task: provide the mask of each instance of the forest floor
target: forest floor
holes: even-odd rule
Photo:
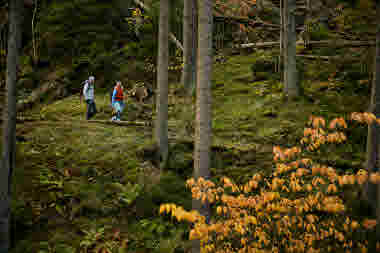
[[[41,121],[26,122],[17,125],[17,133],[27,139],[18,145],[17,167],[15,172],[13,210],[17,244],[13,252],[69,252],[79,248],[86,252],[97,247],[121,247],[122,241],[128,239],[126,252],[171,252],[175,248],[187,248],[188,228],[158,214],[159,204],[171,202],[191,209],[191,197],[184,183],[191,176],[193,144],[180,117],[185,100],[171,89],[169,101],[169,125],[171,153],[168,169],[159,179],[159,171],[152,163],[152,126],[120,126],[84,122],[85,104],[80,104],[78,94],[32,110],[27,114],[41,117]],[[274,165],[272,151],[273,145],[290,146],[297,145],[303,135],[303,130],[310,116],[323,116],[329,119],[339,116],[346,116],[355,111],[363,111],[367,109],[369,86],[338,81],[327,84],[325,79],[312,78],[312,69],[319,67],[313,62],[308,63],[303,84],[305,96],[295,101],[287,102],[283,99],[281,83],[270,77],[266,80],[253,81],[251,67],[257,61],[257,54],[230,56],[226,63],[215,64],[212,85],[213,95],[213,139],[211,172],[214,179],[226,176],[243,183],[256,171],[271,172]],[[335,152],[327,152],[318,156],[320,161],[342,169],[361,168],[364,160],[366,126],[356,126],[347,131],[351,141],[336,146]],[[140,105],[130,99],[123,116],[124,120],[152,121],[153,104]],[[108,94],[96,94],[98,113],[94,119],[111,119],[111,112]],[[326,67],[315,71],[331,74],[326,62]],[[120,239],[113,237],[116,231],[120,231]]]

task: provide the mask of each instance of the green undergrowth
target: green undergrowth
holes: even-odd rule
[[[26,182],[22,184],[15,183],[15,197],[13,205],[16,227],[26,230],[24,238],[17,238],[18,242],[14,252],[73,252],[71,248],[92,250],[98,247],[121,247],[121,241],[128,239],[128,248],[123,252],[175,252],[184,252],[188,247],[188,228],[158,216],[159,204],[171,202],[191,208],[191,195],[185,188],[185,182],[192,174],[194,145],[191,137],[183,134],[181,115],[182,97],[172,94],[176,87],[172,84],[169,105],[169,116],[170,156],[168,168],[161,176],[153,161],[155,150],[152,140],[153,127],[149,126],[120,126],[85,122],[85,104],[79,102],[79,96],[75,95],[35,109],[31,113],[40,117],[41,121],[27,122],[18,125],[18,133],[27,139],[18,146],[19,158],[14,182]],[[323,116],[329,119],[339,116],[348,116],[351,112],[367,110],[368,84],[358,85],[356,81],[342,79],[327,83],[326,77],[333,70],[327,61],[323,67],[309,61],[304,63],[306,81],[302,81],[303,96],[295,101],[285,101],[282,92],[282,85],[278,80],[275,73],[269,73],[266,79],[254,82],[251,70],[261,53],[229,57],[225,64],[215,64],[212,81],[213,103],[213,139],[211,163],[211,173],[214,179],[227,176],[244,183],[256,171],[270,173],[273,167],[272,145],[290,146],[297,145],[303,134],[303,129],[310,116]],[[350,142],[315,155],[316,160],[344,170],[361,168],[364,158],[366,128],[357,125],[347,131]],[[127,103],[123,120],[138,121],[153,121],[154,109],[151,103],[142,105],[131,99]],[[106,120],[111,117],[110,99],[108,94],[98,93],[96,97],[98,113],[93,119]],[[114,231],[120,231],[120,240],[113,239]]]

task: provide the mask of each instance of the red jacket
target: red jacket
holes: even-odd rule
[[[120,86],[116,86],[115,88],[116,90],[115,101],[123,101],[124,96],[123,92],[123,88]]]

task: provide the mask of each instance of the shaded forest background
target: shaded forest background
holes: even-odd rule
[[[78,103],[81,84],[89,75],[95,75],[99,112],[97,119],[110,119],[109,90],[119,78],[128,90],[138,83],[143,83],[154,90],[156,86],[156,70],[159,1],[144,1],[152,8],[151,12],[142,11],[145,18],[137,37],[131,20],[136,3],[131,0],[98,1],[92,0],[71,1],[37,1],[37,8],[26,1],[19,86],[19,104],[24,103],[43,91],[37,103],[29,103],[18,116],[40,120],[19,123],[17,127],[18,143],[17,171],[15,171],[12,225],[14,252],[68,252],[120,248],[128,252],[186,252],[189,247],[187,226],[158,215],[158,209],[161,203],[172,202],[191,208],[191,195],[185,188],[185,181],[193,172],[193,143],[184,129],[194,129],[178,118],[185,101],[180,83],[182,55],[174,43],[170,43],[169,137],[172,152],[167,171],[156,185],[158,172],[153,161],[152,131],[149,127],[139,126],[122,127],[82,123],[85,106]],[[307,49],[302,43],[297,46],[297,63],[301,81],[302,97],[285,105],[282,92],[281,74],[274,68],[279,46],[238,48],[239,44],[279,41],[279,1],[262,1],[263,6],[254,4],[248,10],[237,7],[227,11],[220,6],[237,4],[220,1],[215,4],[214,33],[214,69],[212,87],[214,99],[213,116],[212,175],[215,179],[228,176],[239,182],[245,182],[257,171],[268,173],[273,169],[272,145],[293,146],[303,137],[303,129],[311,114],[330,119],[357,111],[366,111],[369,104],[375,49],[374,45],[342,46],[336,40],[367,41],[374,42],[376,27],[375,7],[373,1],[313,1],[311,16],[305,20],[305,11],[301,7],[297,17],[298,40],[306,39],[301,32],[305,26],[310,27],[310,41],[333,41],[325,45],[313,45]],[[358,124],[346,131],[350,142],[324,149],[312,155],[314,160],[346,172],[355,172],[364,168],[367,127]],[[155,116],[153,99],[144,105],[130,99],[123,119],[134,121],[152,121]],[[7,1],[0,1],[0,84],[4,88],[7,23]],[[362,202],[357,201],[358,190],[341,193],[354,217],[371,217]],[[182,1],[172,1],[170,28],[178,40],[182,42]],[[33,35],[36,39],[34,51]]]

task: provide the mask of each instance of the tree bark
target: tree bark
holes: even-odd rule
[[[282,40],[283,44],[282,48],[283,60],[284,64],[283,75],[283,90],[284,94],[287,94],[288,89],[287,84],[287,77],[288,65],[287,61],[288,55],[288,50],[287,52],[288,45],[287,40],[288,42],[288,35],[289,30],[288,23],[288,1],[290,0],[283,0],[283,35]]]
[[[305,35],[303,39],[305,44],[305,48],[307,49],[311,49],[309,44],[310,36],[310,29],[308,26],[308,22],[306,22],[312,18],[311,1],[312,0],[306,0],[306,9],[307,9],[306,13],[305,24],[304,33]]]
[[[168,55],[169,49],[168,45],[169,33],[169,0],[161,0],[160,3],[159,30],[159,41],[157,71],[157,86],[158,90],[157,95],[157,104],[156,109],[157,114],[155,130],[156,130],[155,136],[156,140],[159,150],[159,157],[158,157],[161,171],[165,167],[167,162],[168,156],[168,80]]]
[[[378,119],[380,116],[380,11],[378,6],[377,8],[377,14],[378,20],[376,38],[376,47],[375,60],[374,78],[372,84],[369,112],[372,112]],[[377,123],[373,123],[368,125],[367,146],[367,150],[366,165],[368,173],[371,173],[378,169],[380,164],[379,165],[380,151],[379,153],[380,144],[379,139],[380,141],[380,128]],[[374,212],[376,208],[376,185],[370,182],[366,182],[368,183],[364,184],[363,195],[364,199],[368,201]]]
[[[184,0],[184,20],[183,29],[184,47],[183,56],[184,68],[183,68],[181,80],[184,86],[184,91],[185,95],[182,115],[184,124],[183,131],[184,135],[189,136],[193,136],[192,130],[193,130],[192,125],[194,121],[193,114],[194,116],[194,108],[193,97],[197,81],[197,73],[196,66],[197,62],[198,34],[198,24],[197,20],[198,16],[197,12],[197,0]]]
[[[277,69],[281,74],[282,67],[281,69],[281,65],[283,61],[283,46],[284,42],[283,37],[284,24],[284,20],[283,1],[285,0],[280,0],[280,38],[279,45],[280,51],[278,61],[278,65]]]
[[[192,70],[191,68],[192,77],[191,81],[192,81],[191,85],[188,91],[189,91],[189,97],[193,97],[194,92],[196,87],[197,87],[197,61],[198,55],[197,57],[198,47],[198,0],[193,0],[193,7],[192,5],[193,13],[193,17],[192,15],[193,23],[193,29],[192,31],[193,35],[192,39],[193,43],[192,54]]]
[[[0,176],[1,181],[0,186],[0,253],[4,253],[9,252],[10,246],[10,214],[12,175],[15,164],[15,150],[16,141],[15,137],[16,127],[16,119],[17,111],[16,107],[17,99],[17,91],[16,86],[18,77],[19,59],[21,48],[24,1],[22,0],[10,0],[9,21],[9,27],[7,65],[6,87],[7,91],[6,96],[6,101],[3,113],[3,138],[2,165]]]
[[[370,105],[369,111],[372,112],[378,119],[380,116],[380,4],[377,2],[377,19],[376,44],[375,62],[374,77],[372,85]],[[368,125],[367,145],[367,165],[366,165],[368,173],[369,174],[379,170],[380,146],[380,128],[377,123],[373,123]],[[376,238],[370,238],[368,248],[369,252],[376,252],[376,240],[380,239],[380,192],[380,184],[377,185],[372,183],[369,181],[364,184],[363,195],[364,199],[368,201],[373,212],[376,213],[377,218],[376,233]]]
[[[184,48],[183,53],[183,64],[184,64],[182,72],[182,82],[187,93],[191,94],[191,90],[195,87],[196,59],[196,37],[197,39],[196,32],[196,8],[195,10],[196,4],[196,0],[184,0],[183,23],[183,44]]]
[[[191,61],[191,54],[190,54],[192,47],[192,43],[190,31],[191,31],[192,21],[191,17],[192,15],[192,8],[193,1],[185,0],[184,0],[183,13],[183,47],[184,47],[182,56],[183,62],[183,67],[181,75],[181,82],[184,86],[189,85]]]
[[[36,42],[36,36],[35,27],[36,29],[35,21],[37,13],[38,7],[38,0],[35,0],[32,21],[32,36],[33,54],[33,62],[35,65],[38,61],[37,55]]]
[[[285,67],[284,74],[284,92],[289,98],[293,98],[299,96],[299,89],[296,64],[296,43],[297,37],[296,39],[295,22],[295,17],[294,12],[296,9],[296,0],[285,0],[285,29],[286,29],[284,33],[285,37],[284,60]]]
[[[376,107],[375,105],[376,111],[376,116],[378,119],[380,112],[380,56],[380,3],[377,2],[376,7],[377,19],[378,25],[377,23],[376,40],[376,49],[375,64],[376,72],[374,75],[375,77],[373,81],[373,85],[375,84],[376,88],[372,88],[377,90],[373,96],[373,101],[376,101]],[[376,241],[380,241],[380,184],[378,184],[377,187],[376,210],[377,223],[376,228]],[[373,145],[373,148],[376,148],[377,150],[376,158],[379,159],[380,151],[379,135],[380,135],[379,127],[376,123],[376,135],[377,135],[375,140],[377,145]],[[376,246],[376,242],[373,245],[373,251],[371,248],[371,252],[377,251]],[[371,133],[369,131],[368,135]],[[370,131],[370,128],[367,130]],[[375,188],[375,186],[372,187]]]
[[[256,3],[257,8],[258,12],[260,12],[264,10],[264,7],[263,0],[257,0]]]
[[[199,0],[198,33],[198,41],[197,87],[196,112],[195,137],[194,164],[194,178],[197,179],[201,177],[207,180],[210,176],[210,152],[212,131],[211,120],[211,86],[212,64],[212,43],[213,17],[212,13],[213,7],[213,0]],[[199,200],[193,199],[192,205],[194,209],[199,211],[201,215],[206,216],[206,221],[208,224],[210,216],[209,203],[203,203]],[[200,253],[200,242],[194,239],[192,253]]]

